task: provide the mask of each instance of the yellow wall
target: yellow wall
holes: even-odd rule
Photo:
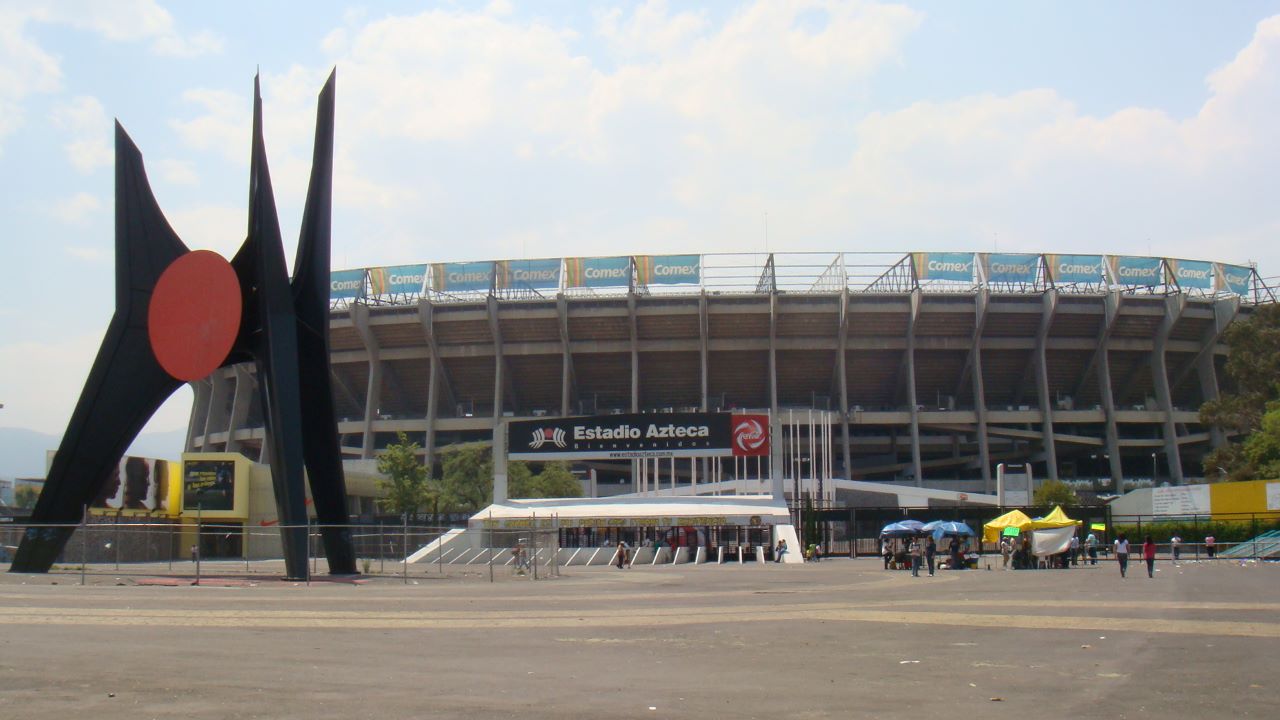
[[[1247,514],[1251,513],[1273,517],[1280,517],[1280,512],[1268,511],[1266,499],[1266,485],[1271,481],[1255,481],[1220,483],[1210,485],[1210,507],[1214,515],[1242,513]]]

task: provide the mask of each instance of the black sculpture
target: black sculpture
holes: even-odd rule
[[[117,121],[116,130],[116,309],[32,514],[33,527],[26,532],[10,569],[16,572],[47,572],[73,532],[85,506],[91,503],[138,433],[163,402],[185,382],[200,379],[218,367],[254,361],[270,447],[270,461],[288,578],[308,575],[306,513],[302,473],[305,465],[331,574],[355,574],[355,558],[347,522],[346,495],[330,381],[328,323],[335,70],[319,95],[312,168],[292,281],[288,275],[262,135],[262,108],[259,81],[255,76],[248,238],[229,264],[214,252],[189,250],[168,225],[149,187],[140,152]]]

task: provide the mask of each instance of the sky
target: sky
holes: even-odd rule
[[[261,72],[267,147],[288,255],[292,259],[310,159],[316,95],[334,67],[338,75],[333,266],[337,268],[438,261],[677,252],[1006,251],[1154,255],[1258,264],[1262,276],[1280,276],[1280,2],[825,2],[569,2],[193,3],[0,0],[0,265],[10,287],[0,315],[0,426],[62,433],[113,310],[112,119],[118,119],[139,146],[161,208],[187,245],[232,255],[245,236],[252,79]],[[155,416],[149,432],[185,427],[192,394],[185,387]]]

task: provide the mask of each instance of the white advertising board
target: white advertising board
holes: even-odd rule
[[[1209,485],[1192,485],[1188,486],[1152,488],[1152,495],[1153,514],[1159,516],[1170,516],[1207,514],[1211,513]]]
[[[1266,505],[1268,511],[1280,511],[1280,483],[1266,483]]]

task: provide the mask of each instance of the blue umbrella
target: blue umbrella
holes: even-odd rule
[[[922,534],[920,529],[923,524],[912,520],[907,520],[886,525],[882,530],[880,534],[882,538],[897,538],[914,537]]]
[[[966,524],[962,522],[939,520],[928,523],[921,527],[922,532],[932,534],[935,539],[940,539],[945,536],[976,536],[973,530]]]

